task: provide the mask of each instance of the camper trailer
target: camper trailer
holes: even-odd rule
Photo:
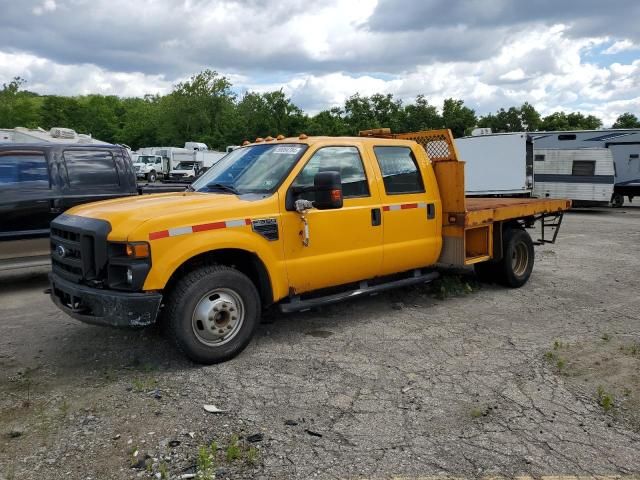
[[[533,196],[543,198],[570,198],[574,207],[608,205],[614,192],[614,163],[611,151],[606,148],[552,149],[535,148],[534,157],[534,183]]]
[[[467,196],[499,196],[522,197],[531,196],[533,189],[533,143],[528,133],[512,133],[492,134],[490,129],[475,129],[471,136],[456,139],[455,143],[461,159],[466,162],[466,169],[465,176]]]
[[[625,196],[631,201],[634,196],[640,195],[640,129],[610,129],[606,130],[548,132],[539,132],[534,135],[535,153],[539,153],[537,149],[559,149],[570,150],[586,148],[605,148],[610,150],[615,166],[615,180],[614,191],[611,201],[614,206],[622,206]]]

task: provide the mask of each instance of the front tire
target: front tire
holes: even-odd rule
[[[218,265],[212,265],[199,268],[188,273],[178,281],[167,299],[167,329],[179,349],[196,363],[213,364],[229,360],[237,355],[248,345],[260,320],[260,297],[254,284],[246,275],[230,267]]]
[[[154,183],[157,179],[157,176],[156,172],[152,171],[153,172],[148,173],[147,178],[150,183]]]

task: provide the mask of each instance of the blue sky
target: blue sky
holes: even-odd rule
[[[545,115],[557,110],[580,111],[597,115],[609,126],[621,112],[631,111],[640,117],[640,3],[635,0],[611,0],[605,9],[601,0],[531,0],[524,2],[509,0],[417,0],[326,0],[322,2],[299,0],[25,0],[18,2],[4,0],[0,20],[0,83],[19,75],[28,81],[27,87],[40,93],[75,94],[99,93],[132,96],[168,92],[174,84],[207,67],[231,78],[236,92],[282,89],[309,114],[343,103],[350,94],[391,93],[408,103],[421,94],[438,107],[446,97],[460,98],[481,114],[529,101]]]

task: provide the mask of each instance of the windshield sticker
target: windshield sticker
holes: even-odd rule
[[[300,146],[277,146],[273,151],[273,153],[279,154],[294,155],[298,154],[302,149],[304,147]]]

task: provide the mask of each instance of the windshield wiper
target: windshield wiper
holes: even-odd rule
[[[192,192],[196,191],[194,187],[191,184],[186,187],[186,191]]]
[[[225,191],[236,195],[240,195],[240,192],[234,187],[233,186],[220,183],[215,183],[207,185],[207,189],[209,190],[214,189]]]

